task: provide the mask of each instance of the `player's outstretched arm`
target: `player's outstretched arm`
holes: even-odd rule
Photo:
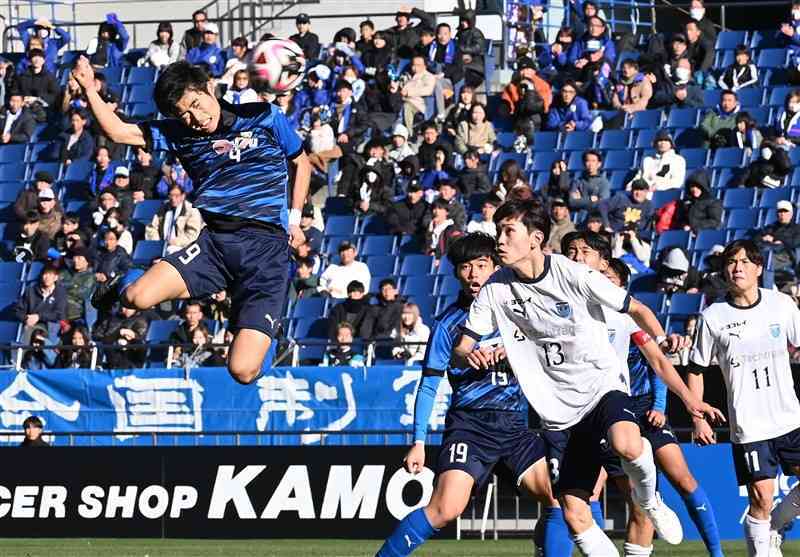
[[[671,364],[666,368],[653,367],[654,371],[662,378],[670,390],[680,397],[689,413],[693,417],[702,418],[707,415],[713,422],[724,422],[725,418],[721,411],[705,403],[690,391],[673,366]],[[666,339],[665,331],[653,313],[648,307],[632,298],[628,313],[639,327],[653,338],[663,343]]]
[[[477,341],[466,334],[462,334],[459,341],[454,350],[454,356],[464,361],[471,367],[475,369],[482,369],[487,370],[491,367],[498,361],[505,358],[505,349],[501,354],[495,351],[494,346],[481,346],[476,348]]]
[[[86,95],[89,107],[104,133],[115,143],[137,146],[145,146],[146,144],[143,132],[137,125],[124,122],[118,117],[112,108],[102,100],[94,85],[94,72],[88,59],[81,55],[72,71],[72,75]]]
[[[289,229],[290,241],[292,248],[297,248],[305,242],[305,237],[300,227],[300,220],[302,209],[305,204],[308,194],[312,169],[309,159],[304,150],[291,161],[295,168],[294,182],[292,189],[289,223]]]
[[[708,445],[717,443],[712,429],[708,422],[702,418],[697,418],[693,417],[694,431],[695,441],[701,445]],[[687,377],[687,381],[689,389],[698,399],[702,400],[704,395],[704,375],[694,368],[690,367],[689,373]]]
[[[404,458],[405,467],[409,473],[418,474],[425,466],[425,441],[429,422],[442,376],[425,369],[416,394],[414,413],[414,442]]]

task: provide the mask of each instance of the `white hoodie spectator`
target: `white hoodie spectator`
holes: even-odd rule
[[[409,137],[409,131],[403,124],[397,123],[392,130],[392,149],[389,150],[389,159],[396,163],[400,162],[406,158],[415,155],[415,153],[408,141]]]
[[[637,176],[647,182],[650,187],[651,192],[683,187],[686,174],[686,163],[684,158],[675,152],[673,140],[666,129],[658,132],[654,140],[655,155],[645,157],[642,163],[642,167]]]
[[[371,281],[371,275],[369,269],[365,263],[356,261],[356,250],[354,245],[347,241],[342,241],[338,248],[340,264],[330,264],[320,277],[319,282],[320,291],[327,292],[332,298],[341,299],[347,298],[347,285],[352,281],[359,281],[368,288]]]

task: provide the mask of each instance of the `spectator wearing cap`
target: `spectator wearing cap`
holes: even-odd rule
[[[128,220],[132,214],[134,206],[133,191],[130,185],[130,171],[127,166],[120,164],[114,168],[112,184],[106,189],[114,194],[118,202],[118,206],[122,214],[124,220]]]
[[[147,52],[138,64],[145,65],[157,68],[161,68],[177,61],[180,55],[180,44],[174,40],[174,34],[171,22],[167,21],[163,21],[158,24],[156,32],[156,38],[149,45]]]
[[[38,416],[33,415],[28,417],[24,420],[22,425],[24,433],[24,440],[20,443],[20,447],[49,447],[50,445],[42,438],[43,424],[41,420]]]
[[[709,185],[709,177],[705,170],[701,169],[690,174],[686,181],[686,192],[684,199],[680,201],[678,212],[676,216],[679,226],[684,230],[690,231],[696,234],[701,230],[708,229],[719,229],[722,223],[722,217],[723,211],[722,202],[714,196]]]
[[[294,104],[298,110],[313,110],[314,108],[328,106],[332,100],[331,94],[328,85],[331,75],[331,69],[327,66],[323,64],[319,64],[309,69],[307,75],[307,86],[296,92]]]
[[[411,62],[410,69],[411,77],[400,90],[400,92],[404,100],[403,111],[403,122],[407,129],[412,130],[414,127],[414,121],[416,114],[420,113],[424,115],[426,110],[425,101],[425,97],[429,97],[433,95],[436,84],[436,77],[428,71],[423,56],[414,56]]]
[[[656,290],[667,294],[682,293],[694,294],[699,292],[701,278],[697,270],[691,266],[687,253],[681,247],[674,247],[665,251],[657,270],[656,286]]]
[[[620,191],[610,198],[601,200],[597,205],[603,219],[606,230],[610,232],[621,232],[625,230],[632,230],[640,233],[649,230],[651,227],[655,211],[648,197],[649,191],[649,185],[643,180],[636,180],[632,183],[630,191]]]
[[[233,39],[230,46],[225,53],[225,64],[223,74],[218,82],[230,87],[234,85],[235,79],[237,72],[248,69],[247,61],[249,52],[249,44],[246,37],[241,36]],[[258,102],[256,101],[247,101],[250,102]]]
[[[217,78],[222,76],[225,68],[225,54],[218,43],[219,30],[215,23],[209,22],[205,24],[203,32],[202,42],[197,46],[188,51],[186,55],[186,61],[192,64],[205,67],[211,77]]]
[[[165,241],[166,247],[166,254],[172,254],[186,247],[197,239],[204,226],[204,222],[200,213],[186,198],[186,194],[180,185],[174,184],[169,189],[167,201],[161,206],[145,229],[145,239]]]
[[[428,204],[424,199],[424,194],[418,180],[412,179],[406,187],[406,195],[404,199],[392,203],[386,212],[385,220],[390,233],[394,235],[412,235],[419,241],[424,235],[430,217]]]
[[[496,140],[496,136],[493,124],[487,118],[486,109],[484,105],[480,103],[473,103],[470,109],[468,120],[459,123],[455,140],[455,148],[458,153],[464,155],[470,149],[474,149],[486,155],[491,154],[494,149],[494,144]]]
[[[550,235],[546,246],[550,249],[551,253],[561,253],[561,241],[564,236],[576,230],[574,223],[572,222],[568,206],[566,200],[560,197],[550,199],[550,214],[551,222]]]
[[[61,267],[59,282],[64,288],[66,295],[65,319],[70,321],[79,320],[87,321],[87,304],[96,285],[95,275],[91,263],[91,257],[89,252],[85,247],[81,246],[68,252],[67,264]],[[94,323],[86,323],[90,326]]]
[[[740,109],[738,99],[738,95],[733,91],[722,91],[720,103],[715,107],[708,110],[705,114],[701,123],[700,127],[706,140],[706,146],[713,146],[711,147],[724,146],[727,142],[727,130],[736,128],[736,116]]]
[[[517,60],[517,70],[514,74],[510,83],[503,89],[499,111],[500,116],[511,120],[516,134],[524,137],[526,145],[532,142],[533,134],[541,128],[544,122],[552,101],[552,89],[549,83],[537,75],[536,62],[527,56]]]
[[[336,330],[339,323],[346,322],[350,324],[355,332],[357,337],[367,339],[372,338],[372,327],[373,323],[372,314],[373,310],[368,297],[364,284],[357,280],[352,280],[347,286],[347,298],[333,307],[330,312],[329,319],[329,335],[332,340],[336,340]]]
[[[572,80],[567,80],[562,86],[557,98],[551,106],[547,118],[545,128],[549,130],[558,131],[569,133],[577,130],[582,131],[589,129],[593,120],[588,103],[585,99],[577,95],[577,84]]]
[[[492,237],[496,237],[496,226],[493,221],[493,217],[497,209],[503,202],[495,195],[490,194],[486,197],[481,206],[480,216],[475,215],[467,225],[466,229],[467,233],[480,232],[484,233]]]
[[[180,44],[180,53],[179,57],[184,60],[186,53],[192,49],[200,45],[203,41],[203,36],[205,28],[208,22],[208,17],[206,12],[202,9],[197,9],[192,15],[193,26],[185,31]]]
[[[758,71],[757,67],[751,60],[750,52],[746,45],[741,44],[736,47],[735,54],[735,62],[726,68],[717,81],[719,88],[726,90],[738,91],[741,89],[758,85]]]
[[[783,107],[775,121],[776,143],[786,150],[800,145],[800,89],[792,89],[786,96]]]
[[[343,299],[347,297],[347,285],[354,280],[366,285],[370,284],[371,277],[369,269],[365,263],[356,260],[356,247],[350,241],[342,241],[338,247],[338,251],[340,262],[336,264],[330,264],[320,277],[320,291],[325,292],[331,297],[337,299]]]
[[[34,329],[43,329],[55,343],[60,321],[65,319],[66,309],[66,293],[62,285],[58,284],[59,272],[55,265],[49,264],[44,267],[38,281],[26,288],[25,292],[17,302],[15,312],[16,319],[23,323],[23,332],[20,340],[22,344],[28,344]]]
[[[14,207],[14,211],[17,218],[21,221],[26,218],[26,214],[30,211],[38,211],[39,205],[39,193],[46,189],[51,189],[54,180],[51,174],[45,171],[37,171],[34,176],[33,182],[29,188],[21,190],[17,197]],[[56,207],[59,211],[64,212],[60,204],[56,199]]]
[[[468,198],[475,193],[487,193],[492,190],[492,185],[485,167],[481,162],[480,153],[474,149],[469,149],[464,155],[464,167],[459,171],[457,179],[457,188],[461,191],[464,198]]]
[[[323,234],[321,230],[314,226],[315,217],[314,206],[310,203],[306,203],[303,208],[301,214],[300,227],[304,234],[306,241],[311,246],[311,250],[315,253],[319,253],[322,248]]]
[[[21,92],[17,90],[12,90],[7,96],[7,107],[3,109],[0,115],[0,141],[4,144],[16,144],[29,142],[35,130],[36,122],[33,115],[28,109],[24,107],[23,96]]]
[[[686,174],[686,161],[682,156],[676,153],[673,139],[667,130],[658,130],[653,142],[655,154],[645,157],[642,162],[642,166],[636,177],[644,180],[650,187],[651,192],[683,187]]]
[[[623,61],[618,80],[614,87],[611,99],[612,107],[626,114],[632,114],[646,109],[653,95],[652,82],[639,71],[639,64],[637,60],[629,58]]]
[[[16,76],[16,88],[23,94],[25,105],[34,110],[34,105],[39,104],[39,111],[43,116],[49,107],[55,107],[57,99],[60,93],[60,89],[54,73],[47,70],[45,66],[45,53],[39,49],[30,49],[27,54],[29,65],[27,69]]]
[[[393,127],[391,133],[392,134],[391,141],[392,143],[388,153],[388,159],[394,163],[398,163],[410,156],[415,155],[415,152],[409,143],[409,131],[403,124],[397,123]]]
[[[295,22],[297,33],[288,37],[293,41],[299,45],[303,51],[305,58],[309,61],[318,59],[320,54],[320,43],[319,38],[315,33],[311,32],[311,21],[309,15],[305,13],[300,13],[295,17]]]
[[[571,182],[569,194],[567,201],[569,208],[575,210],[591,210],[597,208],[598,203],[609,198],[611,194],[610,184],[602,170],[603,161],[601,153],[593,148],[584,152],[583,157],[583,171]]]
[[[37,41],[41,41],[47,71],[55,73],[57,69],[57,65],[58,53],[60,49],[69,43],[71,38],[69,33],[66,29],[56,26],[46,18],[42,17],[37,19],[30,19],[22,22],[16,25],[18,31],[26,52],[29,48],[31,39],[35,37]],[[18,73],[24,72],[27,68],[27,63],[17,68]]]
[[[46,261],[48,257],[48,251],[50,247],[50,241],[47,235],[43,234],[39,229],[39,216],[38,211],[29,211],[22,222],[21,229],[15,240],[14,252],[13,256],[16,262]]]
[[[420,41],[420,29],[426,27],[430,29],[434,28],[436,24],[435,17],[420,9],[405,5],[400,6],[395,15],[395,21],[396,25],[386,30],[386,32],[390,39],[395,55],[400,58],[410,58],[413,51],[416,46]],[[416,18],[420,20],[419,24],[414,27],[411,23],[411,18]]]
[[[583,36],[573,44],[567,56],[568,62],[580,72],[586,67],[605,59],[612,66],[616,60],[616,50],[613,41],[607,35],[605,21],[597,15],[587,18],[587,29]]]
[[[86,49],[86,53],[92,65],[96,68],[117,67],[121,65],[124,52],[129,42],[129,35],[124,25],[115,13],[108,13],[104,22],[99,25],[97,36],[90,41]]]
[[[776,205],[776,221],[762,228],[757,234],[754,239],[762,244],[765,249],[785,248],[792,251],[800,246],[800,225],[793,223],[794,209],[792,202],[785,200],[779,200]]]
[[[83,109],[74,109],[70,111],[69,117],[71,125],[70,129],[64,132],[59,136],[60,146],[60,159],[65,165],[69,165],[74,161],[90,159],[95,151],[95,143],[93,138],[87,127],[88,116]],[[109,150],[105,148],[106,152],[106,158]]]
[[[98,283],[105,283],[110,281],[119,275],[126,273],[131,265],[130,255],[123,247],[119,245],[119,235],[116,230],[109,228],[104,232],[103,239],[103,245],[97,251],[94,263],[95,278]]]
[[[52,240],[61,227],[63,212],[57,205],[56,196],[52,189],[48,187],[41,190],[38,194],[39,231],[50,240]]]

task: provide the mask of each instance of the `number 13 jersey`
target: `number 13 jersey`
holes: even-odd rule
[[[800,427],[800,403],[795,393],[787,342],[795,346],[800,345],[800,311],[790,296],[771,290],[759,289],[759,298],[753,305],[745,307],[733,305],[730,301],[717,302],[706,308],[699,323],[690,357],[691,362],[698,366],[707,367],[715,363],[720,366],[727,389],[728,417],[732,442],[740,444],[766,440],[778,437]]]
[[[611,344],[602,306],[621,312],[627,312],[630,300],[626,291],[616,286],[600,273],[560,255],[546,256],[544,272],[537,279],[527,280],[520,278],[509,268],[500,269],[486,283],[471,306],[464,333],[476,339],[495,330],[500,331],[508,358],[525,396],[541,418],[543,427],[549,430],[564,430],[577,423],[592,410],[604,395],[612,390],[629,391],[617,354]]]

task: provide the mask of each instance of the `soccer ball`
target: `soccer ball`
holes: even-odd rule
[[[294,41],[279,39],[270,39],[259,43],[254,49],[249,67],[252,85],[255,89],[276,94],[282,94],[295,88],[303,80],[306,61],[301,48]]]

